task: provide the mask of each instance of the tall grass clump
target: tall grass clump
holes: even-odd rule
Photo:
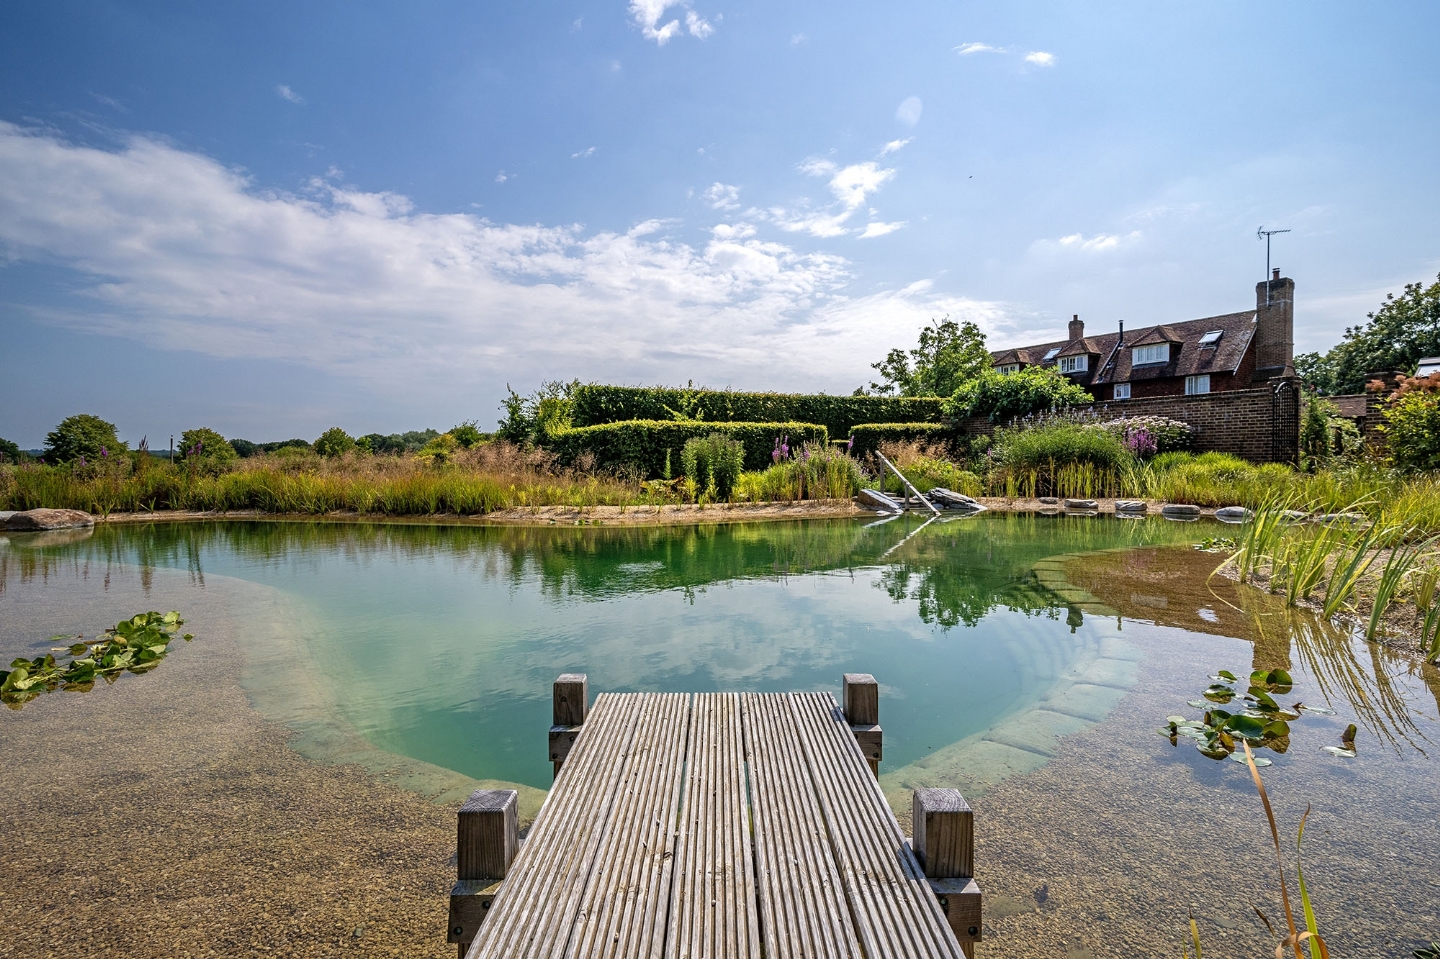
[[[744,473],[739,477],[734,498],[739,501],[760,502],[796,501],[806,499],[842,499],[854,496],[865,484],[865,476],[859,464],[842,450],[827,448],[804,448],[793,456],[778,459],[769,469]]]
[[[744,444],[721,433],[715,433],[686,440],[681,455],[682,469],[688,482],[693,485],[695,491],[713,499],[728,500],[743,469],[745,454]]]
[[[1106,496],[1121,493],[1123,480],[1135,464],[1135,457],[1121,438],[1108,431],[1069,421],[1059,421],[1032,428],[1005,428],[997,431],[990,454],[993,465],[988,480],[991,491],[1010,496]]]
[[[946,447],[940,444],[916,440],[881,443],[880,451],[905,477],[917,489],[923,492],[938,487],[971,496],[983,496],[984,488],[981,478],[950,459]],[[889,472],[876,459],[871,471],[882,476]]]

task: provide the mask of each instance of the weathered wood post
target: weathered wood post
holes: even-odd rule
[[[912,802],[914,850],[954,934],[968,957],[975,957],[975,944],[981,940],[982,916],[982,893],[974,878],[974,833],[973,812],[958,790],[947,788],[920,788],[914,790]]]
[[[579,734],[588,710],[588,678],[586,674],[560,674],[553,686],[553,701],[552,724],[549,733],[549,752],[555,778],[559,776],[562,766]]]
[[[446,942],[458,944],[458,958],[463,959],[501,887],[504,878],[518,851],[518,794],[516,790],[475,790],[459,811],[457,821],[456,865],[458,878],[451,892]]]
[[[871,674],[848,673],[843,675],[843,714],[872,770],[877,777],[882,754],[883,733],[878,720],[878,684]]]

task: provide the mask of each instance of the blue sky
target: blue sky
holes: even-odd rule
[[[767,4],[714,0],[583,3],[52,3],[0,9],[0,435],[32,447],[65,414],[99,412],[133,442],[204,425],[247,439],[312,438],[336,423],[355,433],[494,421],[507,383],[526,393],[547,378],[846,393],[869,380],[869,364],[943,314],[978,321],[995,347],[1057,337],[1073,312],[1100,330],[1246,309],[1265,266],[1256,226],[1291,228],[1275,241],[1275,264],[1297,280],[1297,348],[1325,348],[1391,291],[1440,272],[1439,6],[1428,3],[998,4]]]

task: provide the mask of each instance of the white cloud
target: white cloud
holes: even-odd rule
[[[970,42],[954,48],[956,53],[962,56],[966,56],[981,53],[1006,53],[1005,48],[992,46],[981,42]]]
[[[704,191],[703,197],[713,210],[733,210],[739,208],[739,187],[732,185],[716,182]]]
[[[832,161],[822,158],[809,158],[799,166],[800,171],[812,176],[829,177],[828,185],[835,202],[823,210],[813,211],[803,208],[794,211],[779,207],[768,210],[768,218],[788,232],[807,232],[813,236],[824,238],[841,236],[851,232],[846,224],[853,214],[864,207],[867,198],[896,175],[896,170],[882,167],[872,161],[840,167]]]
[[[570,30],[571,33],[576,33],[581,31],[583,27],[583,17],[579,18],[576,18],[572,23]]]
[[[510,177],[502,170],[497,173],[494,179],[494,182],[499,183],[505,183]]]
[[[797,33],[791,36],[790,41],[790,46],[798,46],[808,42],[807,34],[803,33]]]
[[[868,223],[863,232],[858,235],[860,239],[873,238],[883,236],[901,229],[906,225],[903,221],[895,222],[887,222],[873,221]]]
[[[684,31],[699,39],[705,39],[714,32],[714,26],[690,8],[689,0],[631,0],[629,10],[632,20],[640,29],[646,39],[655,41],[659,46],[663,46]],[[669,20],[662,25],[661,20],[665,18],[666,12],[670,7],[678,7],[684,10],[684,28],[678,18]]]
[[[922,102],[918,96],[910,96],[901,102],[896,111],[895,117],[898,121],[910,126],[915,126],[919,121],[923,107]]]
[[[1132,231],[1126,234],[1110,234],[1102,233],[1087,237],[1080,233],[1067,235],[1055,240],[1047,239],[1039,240],[1032,244],[1031,251],[1038,252],[1075,251],[1085,253],[1098,253],[1110,251],[1138,242],[1144,235],[1139,231]]]
[[[848,295],[849,263],[839,257],[760,240],[748,224],[717,226],[698,247],[673,239],[671,222],[648,221],[627,232],[586,232],[581,226],[505,225],[468,213],[417,213],[405,196],[342,185],[336,176],[315,179],[298,195],[267,189],[213,159],[155,140],[135,136],[113,151],[75,145],[0,121],[0,257],[71,270],[73,294],[31,312],[46,323],[131,339],[160,350],[184,349],[216,357],[275,359],[359,377],[391,392],[448,389],[463,381],[488,389],[572,375],[634,382],[699,380],[740,386],[848,391],[864,379],[875,342],[909,342],[928,317],[948,312],[994,329],[1005,321],[1001,306],[935,294],[925,282],[865,296]],[[864,170],[842,176],[836,195],[854,196],[877,187],[888,171]]]
[[[284,84],[280,84],[274,89],[278,96],[287,101],[296,104],[303,105],[308,101],[304,97],[297,93],[289,86]]]
[[[571,154],[571,159],[587,158],[594,155],[596,152],[597,148],[593,145],[585,149]]]
[[[906,146],[914,138],[905,138],[890,141],[884,145],[880,153],[882,157],[898,151]]]
[[[1056,57],[1051,53],[1040,51],[1035,51],[1027,54],[1024,58],[1025,62],[1044,67],[1052,66],[1056,61]]]

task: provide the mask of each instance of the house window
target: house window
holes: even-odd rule
[[[1170,353],[1170,343],[1161,343],[1152,345],[1132,347],[1132,365],[1139,365],[1168,362]]]
[[[1210,391],[1210,378],[1209,374],[1187,376],[1185,383],[1185,391],[1186,395],[1208,394]]]
[[[1079,355],[1077,356],[1068,356],[1059,358],[1059,372],[1066,373],[1085,372],[1088,368],[1088,355]]]
[[[1207,332],[1199,339],[1199,347],[1214,347],[1222,337],[1224,330],[1216,330]]]
[[[1010,374],[1018,372],[1020,368],[1020,364],[1017,363],[1013,364],[1006,364],[1000,365],[996,368],[998,373],[1003,374]]]
[[[1047,362],[1052,360],[1057,356],[1060,351],[1061,347],[1056,347],[1048,350],[1043,357],[1042,362]]]
[[[1131,396],[1131,387],[1129,383],[1116,383],[1113,389],[1113,399],[1118,400],[1129,399]]]

